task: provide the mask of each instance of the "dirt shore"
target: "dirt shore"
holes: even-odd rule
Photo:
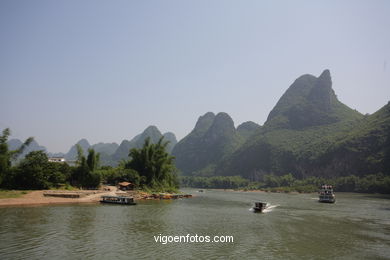
[[[0,199],[0,207],[13,206],[21,206],[55,204],[89,203],[98,203],[103,195],[116,196],[127,196],[132,197],[136,200],[151,200],[168,199],[189,198],[193,196],[190,194],[180,194],[158,193],[151,194],[143,191],[136,190],[122,191],[113,186],[104,186],[99,190],[76,190],[72,191],[64,190],[40,190],[29,192],[29,193],[17,198],[8,198]]]
[[[78,198],[66,198],[60,197],[44,196],[44,194],[52,191],[39,190],[30,192],[18,198],[10,198],[0,199],[0,207],[5,206],[17,206],[34,205],[57,204],[80,203],[89,203],[98,202],[101,196],[106,195],[116,195],[117,190],[114,186],[110,191],[106,190],[97,190],[94,194],[90,194],[92,191],[76,191],[81,194],[84,192],[89,194]]]

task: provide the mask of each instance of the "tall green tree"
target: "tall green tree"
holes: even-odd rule
[[[135,148],[131,149],[129,155],[131,159],[126,165],[126,168],[136,170],[141,177],[141,184],[150,188],[162,190],[177,189],[179,184],[174,163],[174,157],[169,154],[166,149],[169,142],[167,141],[163,141],[164,137],[161,137],[156,144],[151,143],[150,138],[145,139],[143,147],[139,149]]]
[[[15,150],[10,151],[8,147],[8,143],[7,142],[11,132],[9,128],[5,128],[7,129],[4,129],[1,136],[0,137],[0,186],[2,186],[4,179],[7,178],[7,174],[9,174],[11,165],[11,161],[17,158],[17,156],[21,154],[29,144],[33,141],[33,140],[32,136],[27,139],[26,139],[22,146]]]
[[[61,163],[49,162],[48,158],[46,153],[42,151],[32,151],[22,160],[20,162],[17,166],[13,167],[8,176],[7,181],[7,188],[18,189],[46,189],[54,187],[58,187],[64,184],[69,181],[70,175],[70,169],[69,165],[65,163]]]
[[[95,152],[94,149],[89,149],[87,157],[85,157],[82,149],[80,145],[77,145],[77,150],[78,154],[77,161],[77,166],[73,173],[72,180],[73,184],[81,187],[88,188],[94,188],[99,186],[101,179],[100,175],[96,171],[98,170],[100,158],[100,154]]]
[[[100,161],[100,153],[96,153],[94,149],[89,149],[88,151],[88,155],[86,161],[88,167],[91,172],[93,172],[98,169]]]
[[[47,155],[42,151],[33,151],[26,155],[26,156],[17,167],[16,175],[14,181],[14,185],[19,188],[26,189],[47,189],[51,187],[50,183],[49,178],[51,174]]]

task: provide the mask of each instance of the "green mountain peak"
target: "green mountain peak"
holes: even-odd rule
[[[195,133],[202,134],[207,131],[212,124],[214,120],[215,116],[215,114],[211,112],[208,112],[202,116],[199,117],[193,131],[195,135]]]
[[[231,153],[242,143],[242,139],[238,134],[234,126],[234,123],[231,117],[226,113],[221,112],[216,115],[213,113],[209,112],[199,118],[193,130],[179,142],[178,142],[171,153],[176,157],[175,161],[177,168],[187,175],[193,174],[202,175],[208,175],[213,173],[216,164],[226,156]]]
[[[330,124],[339,122],[343,120],[353,120],[363,116],[359,113],[344,105],[338,100],[332,87],[331,75],[329,70],[324,70],[318,78],[308,74],[300,77],[290,86],[277,103],[270,113],[264,126],[267,129],[279,129],[283,128],[292,129],[303,129],[310,127]]]

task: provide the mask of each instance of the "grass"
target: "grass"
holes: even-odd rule
[[[78,187],[72,186],[69,184],[63,184],[58,187],[51,187],[50,190],[65,190],[74,191],[81,190]]]
[[[18,198],[30,192],[29,190],[0,190],[0,199],[14,198]]]

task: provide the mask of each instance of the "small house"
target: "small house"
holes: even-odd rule
[[[66,162],[65,158],[63,157],[49,157],[48,160],[50,162],[55,162],[62,163]]]
[[[119,182],[118,185],[117,185],[120,190],[124,191],[129,190],[133,190],[135,185],[133,183],[129,182]]]

